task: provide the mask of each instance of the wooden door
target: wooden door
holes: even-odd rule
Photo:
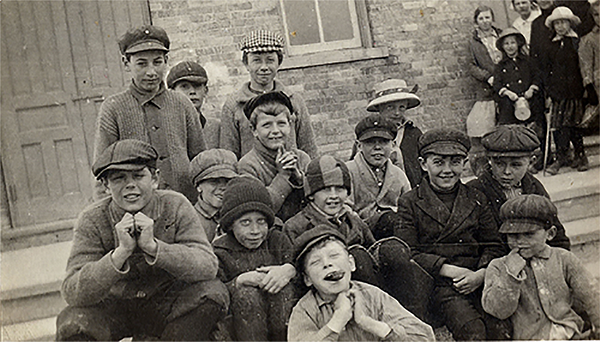
[[[123,89],[126,80],[121,66],[116,38],[130,27],[150,22],[147,1],[4,1],[0,2],[2,31],[1,62],[2,162],[13,228],[73,218],[92,200],[91,158],[94,126],[99,105],[106,96]]]

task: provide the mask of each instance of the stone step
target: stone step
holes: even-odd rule
[[[9,325],[2,325],[1,333],[1,340],[6,341],[51,341],[55,339],[56,325],[56,317],[50,317],[42,319]]]

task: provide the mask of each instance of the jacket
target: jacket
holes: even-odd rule
[[[476,101],[487,101],[492,100],[492,88],[487,81],[494,73],[495,64],[489,54],[487,49],[480,38],[477,30],[475,30],[470,42],[470,74],[478,81],[476,89]],[[499,36],[502,30],[494,27],[494,29]]]

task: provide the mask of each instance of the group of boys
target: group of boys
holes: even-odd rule
[[[379,111],[356,124],[356,156],[348,163],[327,155],[314,157],[313,143],[300,143],[307,122],[298,111],[302,98],[290,96],[271,76],[281,62],[281,40],[262,30],[244,41],[244,62],[252,77],[231,106],[232,133],[218,139],[237,137],[239,149],[209,149],[192,155],[191,143],[202,142],[202,115],[193,115],[191,102],[164,87],[162,80],[169,43],[163,30],[150,26],[128,32],[120,42],[126,68],[134,74],[131,89],[103,103],[98,128],[103,146],[97,142],[93,173],[110,195],[80,214],[62,292],[69,305],[57,318],[57,340],[118,340],[128,335],[138,339],[183,340],[235,339],[242,340],[435,340],[431,325],[445,324],[457,340],[503,339],[508,337],[542,339],[579,337],[583,332],[583,321],[577,313],[586,312],[594,334],[599,326],[598,303],[583,266],[568,252],[569,242],[541,183],[525,172],[532,161],[535,134],[523,126],[501,126],[483,139],[492,164],[488,176],[465,186],[460,180],[470,145],[464,133],[447,129],[434,129],[423,134],[404,117],[405,110],[421,103],[400,79],[382,82],[368,108]],[[185,80],[190,95],[206,94],[206,88],[194,89],[193,82],[204,82],[206,75],[187,77],[183,72],[166,78],[170,88]],[[191,159],[183,177],[177,160]],[[176,70],[200,71],[190,63]],[[186,184],[194,191],[185,197],[180,193]],[[170,173],[165,187],[160,181],[164,173]],[[583,306],[571,310],[573,297]],[[511,317],[512,331],[501,321]],[[533,314],[546,318],[531,324]],[[120,111],[125,104],[130,115]],[[548,247],[546,241],[563,248]]]

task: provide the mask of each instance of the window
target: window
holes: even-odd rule
[[[288,58],[283,60],[282,69],[285,69],[344,62],[365,59],[388,57],[387,48],[383,47],[373,48],[367,15],[365,0],[279,0],[283,19]]]

